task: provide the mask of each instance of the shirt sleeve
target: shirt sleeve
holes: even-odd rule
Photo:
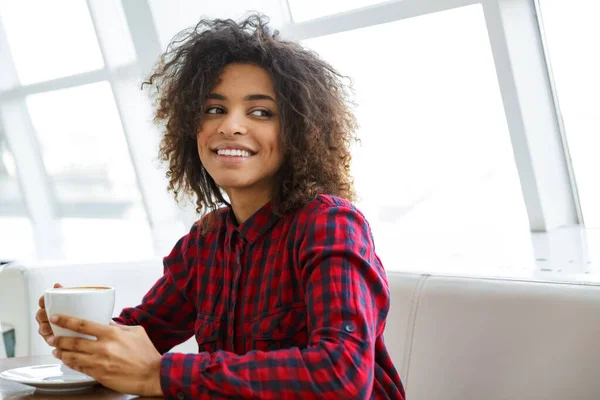
[[[122,310],[119,317],[113,318],[114,322],[124,325],[140,325],[144,328],[153,344],[162,355],[175,346],[185,341],[193,335],[196,316],[194,304],[188,300],[185,294],[186,280],[189,275],[188,271],[183,269],[188,265],[190,243],[193,242],[193,230],[180,239],[168,256],[163,259],[164,271],[163,275],[144,296],[140,305]]]
[[[305,292],[309,341],[306,349],[296,347],[267,352],[253,350],[243,355],[222,351],[211,353],[186,354],[168,353],[161,360],[161,387],[166,396],[180,399],[241,398],[279,399],[284,398],[317,399],[367,399],[371,397],[375,367],[375,342],[389,308],[389,290],[384,272],[376,257],[369,227],[361,213],[348,206],[329,206],[308,217],[306,230],[299,246],[299,259],[302,270],[302,282]]]

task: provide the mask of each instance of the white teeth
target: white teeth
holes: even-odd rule
[[[217,149],[217,154],[222,156],[243,157],[248,157],[251,155],[250,152],[244,150],[236,149],[219,149],[218,151]]]

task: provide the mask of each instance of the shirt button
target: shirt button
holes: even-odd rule
[[[182,392],[178,392],[176,397],[177,397],[178,400],[184,400],[185,398],[185,394]]]
[[[346,331],[351,333],[355,331],[355,327],[354,326],[350,324],[346,324],[344,327],[344,328]]]

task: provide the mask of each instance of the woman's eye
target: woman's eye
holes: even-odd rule
[[[252,115],[260,117],[268,117],[272,115],[273,114],[269,111],[260,109],[262,110],[255,110],[251,112],[251,116]]]
[[[224,113],[224,110],[218,107],[210,107],[212,108],[208,108],[205,112],[208,114],[220,114]]]

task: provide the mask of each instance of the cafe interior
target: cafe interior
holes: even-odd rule
[[[175,201],[158,148],[165,127],[153,121],[154,101],[142,84],[179,32],[194,27],[203,17],[240,20],[254,11],[265,15],[283,39],[297,42],[317,54],[348,79],[359,140],[351,145],[351,168],[357,195],[355,205],[367,218],[389,285],[390,303],[383,337],[410,400],[600,399],[600,186],[597,179],[600,168],[600,2],[591,0],[229,0],[211,2],[192,0],[0,0],[0,355],[0,399],[45,390],[42,386],[1,375],[3,371],[59,362],[38,332],[36,317],[40,297],[58,281],[65,287],[100,286],[115,288],[113,316],[138,304],[164,272],[163,259],[202,216],[191,197]],[[199,338],[193,336],[169,352],[199,353]]]

